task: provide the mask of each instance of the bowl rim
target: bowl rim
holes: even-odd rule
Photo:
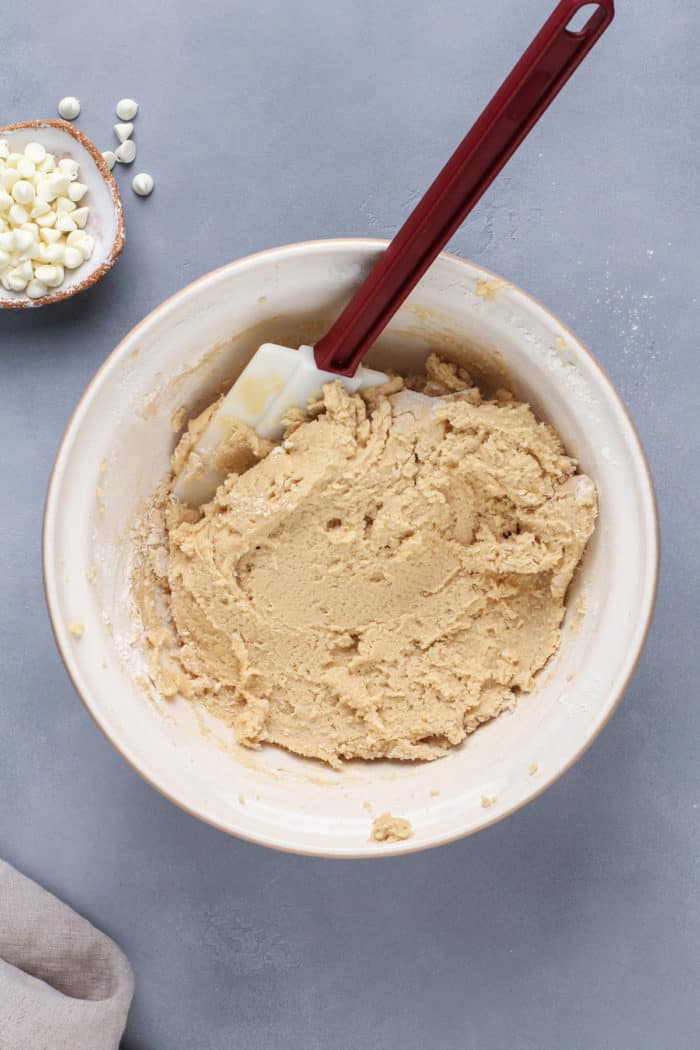
[[[651,504],[651,585],[645,617],[633,657],[628,662],[628,669],[600,723],[563,766],[541,780],[531,794],[491,815],[476,827],[448,834],[428,843],[412,842],[411,838],[392,845],[380,844],[374,849],[325,850],[281,844],[258,835],[233,829],[221,820],[205,815],[161,784],[155,776],[140,767],[122,748],[119,741],[102,722],[87,696],[80,688],[72,666],[74,659],[72,652],[62,647],[57,626],[58,611],[53,605],[52,582],[49,578],[49,540],[57,503],[59,470],[72,432],[104,374],[126,344],[159,313],[213,278],[246,266],[262,258],[322,247],[330,249],[385,249],[390,242],[385,238],[341,237],[295,242],[254,252],[207,272],[163,300],[127,332],[105,359],[87,385],[71,414],[63,433],[49,479],[42,523],[42,578],[49,619],[57,648],[67,674],[80,700],[103,734],[127,765],[161,795],[189,815],[228,835],[285,853],[331,859],[372,859],[405,855],[443,846],[473,835],[500,822],[536,799],[574,766],[603,731],[617,709],[636,671],[647,640],[653,618],[658,589],[660,566],[660,538],[658,504],[649,463],[635,424],[622,398],[605,370],[590,350],[571,329],[537,299],[509,280],[477,263],[453,253],[442,252],[439,257],[466,267],[472,267],[493,280],[502,281],[553,322],[583,351],[629,425],[631,439],[639,459]]]
[[[78,128],[68,121],[52,118],[47,118],[21,122],[0,126],[0,137],[7,133],[25,129],[52,127],[65,131],[81,145],[92,157],[108,189],[114,209],[117,227],[108,256],[98,267],[90,271],[83,280],[62,291],[59,289],[36,299],[21,296],[16,299],[0,299],[0,309],[22,309],[42,307],[66,300],[84,291],[98,283],[112,267],[122,252],[125,244],[125,228],[122,202],[116,182],[101,153],[95,144]]]

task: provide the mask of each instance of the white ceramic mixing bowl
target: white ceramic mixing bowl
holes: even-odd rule
[[[588,351],[553,315],[519,289],[464,260],[442,255],[393,321],[368,360],[377,367],[421,365],[430,346],[467,365],[484,382],[507,384],[556,428],[599,490],[600,518],[581,571],[573,585],[561,648],[541,675],[537,692],[521,698],[516,710],[487,725],[442,760],[429,764],[351,763],[340,773],[269,746],[255,753],[232,746],[229,732],[184,701],[149,701],[138,681],[146,666],[129,596],[130,530],[136,512],[164,476],[177,437],[172,421],[181,405],[192,411],[208,404],[224,380],[231,382],[261,342],[314,342],[386,245],[372,240],[335,240],[294,245],[258,253],[201,278],[158,307],[123,340],[90,383],[66,431],[50,485],[45,518],[44,563],[48,604],[57,642],[77,691],[102,730],[125,759],[158,790],[191,813],[229,833],[281,849],[328,856],[361,857],[419,850],[471,833],[507,815],[540,793],[576,761],[608,720],[633,673],[651,618],[657,580],[658,538],[653,488],[641,446],[619,396]],[[396,845],[370,842],[371,817],[387,811],[412,821],[413,837]],[[85,625],[79,640],[68,629],[75,621]]]

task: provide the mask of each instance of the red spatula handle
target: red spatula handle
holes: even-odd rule
[[[315,346],[315,358],[318,368],[352,376],[367,351],[422,276],[613,19],[614,0],[598,0],[594,13],[579,32],[567,28],[580,8],[591,6],[590,0],[561,0],[557,7],[353,297],[328,333]]]

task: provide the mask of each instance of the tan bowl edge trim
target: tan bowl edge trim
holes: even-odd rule
[[[198,278],[161,302],[130,330],[110,353],[87,385],[64,430],[49,480],[42,524],[42,576],[47,609],[56,645],[67,674],[79,698],[104,736],[130,768],[166,799],[189,815],[216,829],[236,838],[289,854],[340,860],[353,859],[367,860],[400,856],[444,846],[475,834],[498,823],[536,799],[574,766],[597,738],[615,713],[636,671],[649,634],[658,590],[660,550],[658,505],[650,469],[637,429],[627,408],[607,374],[588,347],[541,302],[511,282],[507,283],[544,312],[582,348],[610,388],[629,424],[645,471],[652,500],[654,535],[654,578],[649,609],[633,664],[607,714],[593,735],[585,741],[565,766],[540,784],[535,792],[523,801],[503,809],[475,829],[457,833],[429,844],[411,844],[410,839],[396,846],[377,847],[362,851],[351,850],[334,853],[279,845],[239,831],[233,831],[214,819],[204,816],[166,791],[133,763],[100,723],[76,683],[58,639],[58,633],[48,595],[46,536],[46,518],[55,478],[56,467],[76,415],[111,360],[118,352],[123,343],[141,329],[157,311],[212,277],[229,269],[281,251],[321,245],[349,246],[360,243],[386,248],[389,240],[359,237],[321,239],[285,245],[256,252],[226,264]],[[450,253],[440,255],[463,265],[471,265],[497,280],[507,280],[479,264]]]

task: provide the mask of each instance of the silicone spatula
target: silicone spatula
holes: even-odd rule
[[[361,361],[388,322],[614,18],[614,0],[561,0],[556,8],[326,335],[314,346],[294,349],[268,343],[262,344],[222,402],[196,448],[194,458],[177,479],[174,490],[180,501],[196,506],[212,498],[223,477],[215,465],[216,450],[230,430],[231,419],[241,420],[254,428],[261,436],[277,439],[283,434],[282,416],[292,406],[304,407],[325,383],[338,378],[352,392],[387,382],[385,374],[361,366]]]

